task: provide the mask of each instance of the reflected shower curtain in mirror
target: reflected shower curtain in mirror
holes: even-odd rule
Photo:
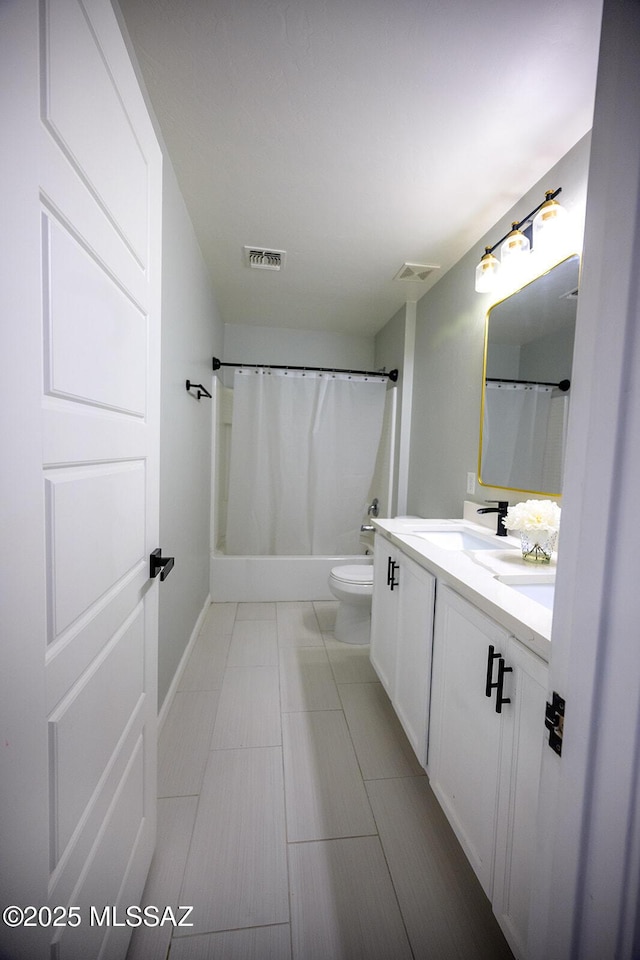
[[[540,384],[525,384],[509,381],[488,382],[486,384],[483,423],[482,464],[482,480],[484,484],[531,491],[557,492],[546,484],[561,482],[562,441],[552,436],[557,429],[557,418],[551,418],[552,386]]]
[[[309,555],[354,554],[360,552],[360,529],[382,428],[387,378],[366,378],[337,374],[244,368],[235,372],[226,543],[226,553],[237,555]]]

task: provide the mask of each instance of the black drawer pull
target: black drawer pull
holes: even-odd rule
[[[500,656],[498,663],[498,678],[496,686],[496,705],[495,710],[499,715],[502,711],[502,704],[511,703],[511,699],[503,697],[503,692],[504,674],[508,672],[512,672],[512,668],[506,667],[504,659]]]
[[[493,660],[501,658],[501,654],[496,652],[493,645],[489,645],[488,652],[487,667],[485,691],[486,697],[490,698],[492,695],[492,690],[497,687],[497,682],[493,682]]]

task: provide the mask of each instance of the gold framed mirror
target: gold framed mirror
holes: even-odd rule
[[[562,261],[508,297],[492,306],[486,316],[479,450],[478,478],[480,485],[529,493],[556,496],[561,495],[566,427],[568,414],[579,277],[579,257],[575,255]]]

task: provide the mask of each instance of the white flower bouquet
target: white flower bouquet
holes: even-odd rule
[[[557,533],[559,529],[561,510],[557,503],[549,500],[539,500],[531,499],[509,507],[506,515],[501,522],[508,530],[519,531],[546,531],[552,533]]]
[[[509,508],[501,523],[509,530],[520,532],[523,559],[531,562],[544,563],[550,563],[560,523],[561,510],[555,502],[548,500],[537,500],[531,499]]]

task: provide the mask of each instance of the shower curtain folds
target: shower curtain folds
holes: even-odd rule
[[[366,379],[351,375],[276,370],[267,368],[244,368],[235,371],[226,542],[227,553],[238,555],[279,555],[352,554],[360,552],[360,528],[381,434],[387,378]]]
[[[516,381],[486,380],[482,443],[483,482],[515,489],[560,492],[563,454],[564,412],[567,401],[566,392],[555,395],[559,408],[554,405],[554,393],[552,385]]]

